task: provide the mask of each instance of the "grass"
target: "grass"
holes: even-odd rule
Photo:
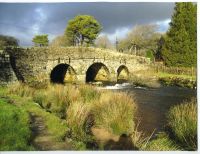
[[[31,132],[29,128],[29,117],[28,113],[24,110],[13,105],[9,104],[4,101],[0,99],[0,151],[5,151],[24,150],[33,150],[33,147],[29,145],[29,143],[31,136]]]
[[[103,92],[99,100],[95,105],[95,106],[92,110],[92,114],[94,115],[95,127],[107,129],[110,132],[116,135],[126,134],[130,134],[132,131],[134,127],[134,121],[133,121],[136,108],[135,103],[133,102],[131,97],[123,93],[113,93],[108,91],[104,91],[106,92]]]
[[[12,94],[10,89],[11,88],[1,88],[0,91],[0,96],[5,97],[7,100],[8,101],[12,102],[14,105],[24,110],[29,113],[33,113],[43,118],[49,134],[52,134],[53,138],[58,141],[60,141],[65,137],[66,133],[68,130],[68,128],[65,120],[62,120],[58,117],[57,116],[46,111],[43,108],[33,101],[31,97],[22,97],[17,95],[20,94],[16,91],[12,91],[13,92]],[[25,89],[27,90],[28,88],[26,87]],[[20,87],[19,90],[21,91]]]
[[[169,137],[166,133],[162,132],[163,133],[158,134],[156,138],[149,142],[148,143],[144,149],[142,150],[149,151],[174,151],[181,150],[179,146],[172,140]]]
[[[197,101],[194,97],[191,101],[178,105],[170,109],[168,116],[168,124],[175,138],[185,149],[190,150],[196,150],[197,148]]]
[[[134,125],[134,115],[136,108],[135,104],[132,100],[132,98],[125,94],[121,93],[114,93],[106,91],[104,92],[100,92],[92,86],[82,85],[77,88],[74,86],[50,85],[45,89],[34,89],[24,85],[23,86],[16,88],[21,85],[15,85],[17,86],[9,90],[9,94],[17,96],[19,98],[14,98],[16,102],[21,102],[20,106],[24,108],[29,112],[32,112],[44,118],[49,131],[53,134],[57,133],[56,138],[61,139],[64,135],[68,131],[71,136],[71,138],[81,144],[81,147],[85,147],[82,144],[92,141],[93,139],[90,129],[92,127],[100,127],[104,128],[114,134],[120,135],[126,133],[124,134],[129,134],[133,131]],[[66,122],[64,127],[58,121],[65,116]],[[43,107],[43,108],[52,113],[44,112],[43,113],[43,109],[39,106]],[[55,114],[54,118],[48,115],[52,115],[51,113]],[[68,126],[69,130],[66,130]],[[56,117],[58,119],[53,119]],[[39,105],[35,104],[38,103]]]
[[[85,85],[81,85],[78,87],[70,85],[65,86],[61,85],[49,85],[44,89],[39,89],[31,88],[26,85],[17,84],[9,88],[0,88],[0,96],[4,96],[10,102],[14,104],[12,106],[29,113],[33,113],[43,118],[47,129],[48,133],[52,134],[53,138],[58,141],[62,141],[66,134],[71,138],[76,150],[84,150],[89,148],[85,145],[89,142],[94,142],[94,137],[91,131],[92,127],[108,131],[111,134],[119,136],[125,134],[130,137],[134,145],[141,150],[154,150],[158,151],[167,150],[178,150],[182,149],[195,150],[197,147],[197,111],[196,100],[192,100],[192,102],[176,106],[169,111],[168,118],[169,126],[175,137],[173,139],[166,131],[166,133],[158,135],[157,138],[150,141],[151,136],[147,138],[144,138],[142,132],[138,132],[134,116],[137,108],[132,97],[131,97],[125,93],[119,92],[114,93],[107,90],[100,91],[91,86]]]

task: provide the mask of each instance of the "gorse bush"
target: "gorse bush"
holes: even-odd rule
[[[30,139],[31,135],[31,132],[29,128],[29,116],[27,112],[13,105],[7,103],[1,100],[0,101],[0,151],[4,151],[4,150],[8,151],[19,150],[29,150],[33,149],[29,144]]]
[[[197,148],[197,101],[194,97],[190,102],[187,102],[176,106],[170,109],[168,116],[168,123],[171,130],[175,137],[181,144],[185,149],[190,150],[196,150]]]

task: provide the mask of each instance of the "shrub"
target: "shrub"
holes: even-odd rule
[[[8,104],[0,100],[0,150],[12,151],[17,150],[30,150],[33,148],[29,145],[28,141],[29,141],[31,136],[31,132],[29,128],[29,117],[28,113],[21,109],[14,106],[10,104]]]
[[[94,116],[95,122],[95,127],[104,128],[108,130],[110,132],[117,135],[126,134],[128,134],[132,132],[134,128],[134,121],[133,121],[136,108],[136,107],[131,97],[123,93],[114,93],[106,91],[105,91],[101,96],[99,101],[95,103],[95,107],[91,110]]]
[[[194,98],[192,98],[190,102],[188,102],[175,106],[174,107],[170,109],[168,116],[168,123],[171,130],[177,140],[188,150],[196,150],[197,148],[197,100]]]

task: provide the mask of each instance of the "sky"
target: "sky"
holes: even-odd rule
[[[94,16],[101,24],[103,28],[100,35],[106,34],[113,43],[116,38],[121,39],[125,37],[130,29],[132,29],[135,25],[146,24],[158,24],[158,32],[166,32],[169,27],[169,23],[172,15],[175,4],[172,2],[161,2],[163,3],[155,2],[139,2],[87,2],[83,3],[79,2],[74,3],[70,2],[64,3],[0,3],[0,34],[12,36],[18,39],[21,46],[33,46],[32,39],[35,35],[44,34],[48,34],[50,42],[57,36],[64,34],[68,21],[76,16],[76,15],[85,14]]]

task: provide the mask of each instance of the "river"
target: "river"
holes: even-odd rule
[[[110,89],[113,91],[119,91],[126,92],[132,96],[135,101],[137,105],[137,111],[135,116],[137,121],[139,120],[140,122],[138,130],[143,132],[146,136],[151,135],[151,134],[155,129],[155,134],[158,132],[162,131],[164,127],[166,124],[166,115],[170,108],[171,107],[177,104],[184,103],[184,100],[191,99],[189,98],[194,97],[198,96],[196,90],[191,89],[172,86],[168,87],[153,88],[135,87],[134,86],[127,83],[122,83],[124,84],[117,84],[113,86],[107,86],[103,87],[106,89]]]

